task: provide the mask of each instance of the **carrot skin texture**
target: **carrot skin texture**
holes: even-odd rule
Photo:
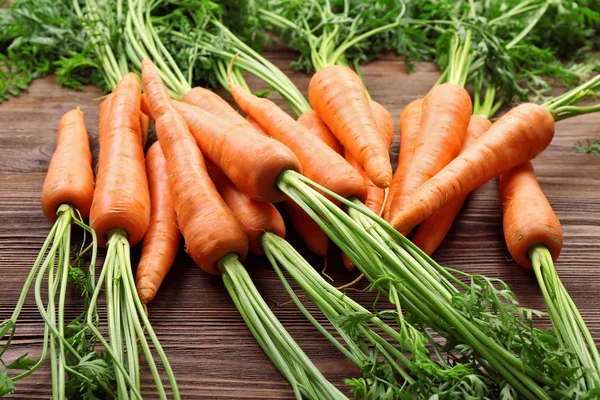
[[[226,254],[235,253],[242,259],[246,257],[248,249],[248,240],[241,226],[219,195],[207,172],[203,156],[188,128],[187,123],[174,107],[159,74],[150,60],[146,59],[142,65],[143,82],[155,122],[157,134],[166,160],[169,173],[170,190],[175,202],[175,208],[180,229],[185,240],[187,252],[197,264],[205,271],[212,274],[220,274],[216,264]]]
[[[465,136],[472,112],[472,103],[469,95],[463,87],[452,84],[441,84],[431,89],[428,94],[424,97],[420,124],[419,143],[414,151],[412,160],[390,205],[390,213],[393,214],[404,207],[408,200],[417,189],[454,159],[459,154]]]
[[[281,142],[291,149],[301,162],[303,175],[345,198],[357,197],[364,201],[366,193],[366,188],[359,174],[338,154],[308,130],[270,100],[255,96],[234,83],[230,82],[231,93],[242,110],[253,118],[269,136]]]
[[[200,108],[223,119],[230,119],[238,123],[243,124],[245,119],[225,100],[217,94],[210,90],[200,87],[196,87],[187,92],[183,99],[183,102]]]
[[[419,226],[413,239],[413,243],[426,253],[431,256],[443,241],[451,228],[467,197],[468,193],[458,200],[443,207],[437,213],[423,221]],[[472,144],[489,129],[492,124],[488,119],[474,114],[471,118],[463,146],[463,151]]]
[[[388,198],[385,205],[384,214],[385,220],[390,221],[395,215],[394,209],[392,208],[393,200],[398,192],[398,188],[402,186],[402,182],[411,163],[415,150],[419,143],[420,131],[420,123],[422,112],[422,107],[423,99],[421,98],[411,102],[406,106],[401,114],[399,127],[400,131],[400,149],[398,157],[397,169],[394,174],[392,182],[388,192]]]
[[[262,235],[266,232],[271,232],[285,239],[285,225],[282,217],[273,204],[259,201],[251,198],[246,194],[238,190],[232,182],[219,170],[213,165],[207,165],[209,175],[217,188],[222,198],[241,224],[248,238],[249,244],[249,250],[255,254],[261,255],[265,255],[261,242]]]
[[[144,114],[148,116],[151,120],[155,120],[154,119],[151,113],[150,105],[148,104],[148,100],[146,94],[147,93],[142,93],[140,101],[140,111]]]
[[[92,166],[92,158],[89,144],[88,133],[86,128],[83,114],[78,108],[64,114],[60,121],[58,132],[57,147],[51,159],[43,186],[41,200],[43,212],[51,222],[55,222],[57,218],[56,211],[61,204],[72,204],[81,214],[82,218],[86,219],[89,215],[94,192],[94,180]]]
[[[329,128],[318,115],[315,110],[310,110],[301,115],[296,121],[318,137],[337,153],[341,155],[342,153],[342,148],[340,143],[338,140],[333,134]]]
[[[327,256],[329,243],[329,239],[327,236],[315,221],[295,203],[291,201],[286,201],[283,205],[287,215],[295,229],[303,240],[309,250],[316,255],[323,257]]]
[[[560,222],[543,192],[536,178],[532,164],[528,161],[500,175],[499,192],[502,204],[503,218],[503,226],[505,238],[509,252],[518,264],[529,269],[533,268],[529,254],[529,250],[533,245],[540,244],[545,246],[549,250],[554,262],[559,257],[563,243],[563,235]]]
[[[391,223],[399,231],[409,230],[438,211],[446,204],[452,203],[489,180],[535,157],[547,147],[553,138],[555,123],[553,117],[544,107],[531,103],[524,103],[514,108],[494,123],[486,133],[437,174],[418,189]]]
[[[90,213],[90,225],[97,232],[99,244],[105,247],[109,230],[117,228],[125,231],[130,245],[134,246],[141,241],[148,227],[150,216],[150,199],[146,174],[139,119],[141,91],[139,79],[135,74],[129,73],[122,79],[113,92],[110,101],[110,112],[106,109],[100,113],[109,118],[101,118],[99,131],[100,141],[100,148],[96,186]]]
[[[146,160],[146,168],[151,201],[150,223],[142,244],[141,258],[136,273],[136,288],[141,301],[147,303],[153,300],[161,284],[172,266],[180,247],[180,234],[175,209],[174,200],[170,192],[169,177],[165,158],[159,143],[155,142],[147,151]]]
[[[337,66],[328,66],[316,72],[309,83],[308,94],[310,104],[345,148],[355,157],[373,182],[381,188],[386,188],[391,184],[392,172],[389,155],[384,142],[378,134],[376,123],[364,86],[359,76],[348,67]]]
[[[329,239],[316,222],[300,207],[290,199],[284,200],[284,208],[293,226],[309,250],[316,255],[324,257],[328,254]],[[256,130],[263,135],[267,136],[267,134],[251,116],[247,116],[246,120],[253,125]]]
[[[394,137],[394,125],[393,118],[389,111],[382,105],[374,100],[370,100],[369,102],[373,115],[379,135],[383,140],[385,145],[389,151],[393,141]]]
[[[200,108],[185,103],[173,101],[174,106],[186,121],[202,153],[216,166],[242,191],[259,200],[267,202],[279,202],[284,200],[287,196],[277,188],[277,180],[281,172],[289,169],[301,172],[300,162],[291,150],[281,143],[271,138],[260,135],[242,118],[243,124],[237,123],[233,120],[220,118]]]

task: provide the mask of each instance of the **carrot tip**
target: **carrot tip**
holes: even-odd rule
[[[147,288],[141,288],[137,288],[138,295],[142,303],[146,304],[150,302],[154,299],[155,295],[156,294],[154,290]]]

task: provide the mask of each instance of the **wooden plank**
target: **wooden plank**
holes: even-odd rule
[[[278,399],[291,397],[291,390],[257,345],[229,298],[219,277],[209,276],[198,269],[185,254],[181,254],[159,294],[149,308],[150,318],[169,356],[178,379],[184,398]],[[53,77],[35,81],[28,93],[0,105],[0,274],[2,281],[0,295],[0,321],[10,316],[23,282],[50,227],[41,211],[39,198],[46,168],[54,148],[57,125],[61,114],[75,107],[82,107],[93,144],[93,153],[97,157],[98,98],[103,94],[92,86],[76,92],[58,88]],[[600,312],[597,306],[600,295],[600,157],[577,154],[571,149],[574,142],[599,136],[600,115],[590,115],[559,123],[556,136],[550,147],[534,163],[543,189],[561,219],[565,233],[565,246],[557,266],[566,286],[589,324],[595,338],[600,340]],[[517,293],[525,305],[542,308],[543,303],[533,275],[510,261],[503,240],[496,180],[475,191],[467,202],[448,238],[435,256],[442,264],[505,279]],[[249,257],[246,264],[261,293],[273,304],[274,312],[306,352],[334,383],[342,385],[344,378],[358,376],[359,371],[323,339],[292,304],[276,305],[289,299],[265,258]],[[414,99],[424,95],[440,75],[432,64],[418,65],[415,74],[406,75],[402,61],[391,57],[366,65],[362,71],[372,96],[390,110],[396,122],[404,106]],[[7,359],[29,351],[32,356],[40,355],[42,326],[34,302],[30,297],[24,307],[17,337]],[[14,398],[27,399],[51,397],[49,369],[45,369],[19,382]],[[336,249],[332,249],[328,258],[328,274],[341,284],[354,279],[358,274],[345,272]],[[309,77],[289,70],[290,53],[276,53],[267,55],[288,74],[305,94]],[[310,255],[294,233],[290,231],[289,240],[320,270],[324,261]],[[368,307],[374,298],[371,293],[351,293],[352,297]],[[153,398],[150,378],[144,375],[144,396]],[[76,316],[76,295],[72,294],[67,318]],[[252,89],[266,88],[257,79],[248,79]],[[394,162],[398,149],[398,137],[392,150]],[[137,261],[140,251],[137,247],[132,258]],[[284,105],[279,96],[271,95],[279,104]]]

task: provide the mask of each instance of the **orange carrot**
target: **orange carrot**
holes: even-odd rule
[[[388,151],[392,144],[394,137],[394,127],[393,118],[389,111],[382,105],[374,100],[370,100],[369,102],[374,118],[380,138],[382,138],[386,147],[387,147]]]
[[[96,186],[90,213],[90,225],[96,231],[100,245],[106,246],[109,232],[114,229],[123,229],[127,234],[127,239],[132,247],[141,241],[148,227],[150,216],[150,200],[146,175],[139,120],[140,100],[141,92],[139,79],[134,73],[126,74],[111,95],[109,117],[100,120],[100,148]]]
[[[154,120],[153,116],[152,116],[150,107],[148,103],[147,97],[145,93],[144,92],[141,96],[140,103],[140,111],[150,117],[150,119]]]
[[[91,165],[92,159],[89,143],[88,134],[85,124],[83,113],[78,109],[70,111],[63,115],[60,121],[58,132],[57,147],[51,159],[47,174],[43,185],[41,202],[43,211],[47,218],[53,222],[57,220],[56,212],[61,204],[72,204],[80,213],[83,219],[87,219],[91,207],[94,190],[94,179]]]
[[[412,160],[407,169],[390,207],[390,215],[402,209],[412,195],[420,186],[443,168],[459,154],[470,119],[472,112],[472,104],[469,95],[463,87],[452,84],[441,84],[430,90],[423,100],[420,126],[419,143],[414,152]]]
[[[491,179],[535,157],[548,146],[554,135],[554,117],[545,107],[526,102],[514,108],[495,122],[485,134],[416,191],[394,219],[392,225],[400,231],[409,230],[440,210],[445,205],[456,201]]]
[[[356,197],[363,200],[366,194],[366,188],[360,175],[338,154],[308,130],[270,100],[255,96],[230,80],[229,84],[232,95],[242,110],[253,118],[261,127],[270,136],[283,143],[293,151],[300,161],[305,176],[345,198]]]
[[[284,204],[284,208],[295,229],[301,237],[309,250],[318,256],[325,257],[328,251],[329,239],[327,236],[315,221],[303,210],[295,203],[291,201],[286,201]]]
[[[170,192],[169,179],[165,157],[162,152],[159,142],[155,142],[149,149],[146,156],[146,166],[151,202],[150,224],[143,241],[141,258],[136,272],[136,285],[139,297],[145,303],[152,301],[165,277],[171,268],[180,247],[180,235],[173,198]]]
[[[277,202],[282,201],[286,198],[285,194],[278,189],[276,183],[281,171],[288,169],[301,171],[300,163],[291,150],[281,143],[271,138],[261,135],[246,121],[242,124],[227,118],[220,118],[200,108],[181,102],[173,102],[175,108],[187,122],[188,126],[203,154],[216,166],[243,192],[259,200],[269,202]],[[244,159],[243,163],[234,160]]]
[[[342,149],[339,141],[333,134],[329,128],[313,109],[302,114],[297,120],[298,123],[302,125],[318,137],[337,153],[342,155]]]
[[[177,217],[181,231],[184,237],[187,251],[194,261],[205,271],[214,274],[219,273],[216,263],[227,254],[234,253],[243,259],[248,253],[248,240],[241,226],[219,195],[206,170],[204,159],[184,119],[175,109],[164,84],[152,62],[147,59],[142,62],[142,73],[144,86],[155,123],[157,133],[167,164],[171,193],[174,199]]]
[[[142,139],[142,144],[143,148],[146,145],[149,133],[150,127],[150,121],[151,121],[150,117],[146,114],[144,112],[140,111],[139,118],[140,127]]]
[[[381,214],[385,196],[385,191],[377,186],[371,181],[362,167],[350,153],[344,149],[344,156],[348,163],[354,167],[362,176],[367,188],[367,196],[364,204],[376,214]],[[370,102],[376,122],[378,133],[388,148],[391,146],[393,140],[394,132],[393,120],[389,112],[383,106],[376,102],[371,100]],[[342,258],[345,268],[350,271],[355,269],[355,265],[346,254],[342,253]]]
[[[329,244],[329,239],[315,221],[300,207],[290,199],[284,200],[284,208],[292,224],[310,251],[319,256],[326,257]],[[267,135],[257,122],[250,116],[246,116],[246,120],[251,123],[258,132],[264,135]],[[314,130],[311,132],[316,134]]]
[[[549,251],[555,262],[562,250],[563,236],[559,220],[541,189],[535,175],[532,164],[528,161],[500,175],[499,191],[502,204],[503,218],[503,224],[505,239],[509,252],[518,264],[527,268],[532,268],[531,258],[529,252],[532,246],[539,244],[544,245]]]
[[[440,209],[437,213],[423,221],[420,225],[413,239],[413,243],[430,256],[439,247],[445,238],[462,207],[467,196],[465,196],[454,202],[446,205]],[[492,124],[487,118],[476,115],[473,115],[470,120],[462,150],[463,151],[472,144],[489,129]]]
[[[321,68],[311,79],[308,91],[309,101],[311,105],[341,143],[358,161],[372,181],[381,188],[386,188],[390,185],[392,178],[392,171],[388,152],[384,142],[378,134],[376,124],[363,83],[358,75],[347,67],[337,65]]]
[[[403,111],[400,118],[400,148],[397,167],[393,177],[392,183],[389,189],[384,211],[384,218],[389,222],[395,214],[393,211],[398,209],[398,204],[394,205],[394,201],[398,188],[402,186],[402,182],[411,163],[414,152],[419,143],[420,126],[423,98],[412,101],[406,106]]]
[[[271,232],[285,239],[285,227],[283,219],[273,204],[255,200],[238,190],[232,182],[220,171],[214,166],[209,164],[207,169],[212,180],[215,184],[222,198],[241,224],[248,238],[250,251],[259,255],[264,255],[261,241],[263,233],[267,232]]]

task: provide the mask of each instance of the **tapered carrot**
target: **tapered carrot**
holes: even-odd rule
[[[319,256],[326,257],[329,244],[329,239],[320,227],[310,217],[305,211],[290,199],[284,200],[284,208],[293,226],[309,250]],[[266,133],[251,116],[247,116],[246,120],[253,125],[256,130],[263,135],[267,135]],[[310,131],[316,135],[319,134],[314,130]],[[319,117],[315,115],[317,119]],[[327,130],[329,129],[325,126]]]
[[[412,242],[427,254],[430,255],[439,247],[445,238],[462,207],[467,196],[466,195],[454,202],[446,205],[440,209],[437,213],[423,221],[419,226],[414,238]],[[470,121],[465,138],[462,151],[466,149],[471,145],[489,129],[492,124],[487,118],[473,114]]]
[[[282,170],[290,169],[297,171],[301,170],[300,163],[298,159],[289,148],[274,139],[260,135],[242,117],[243,124],[227,119],[218,117],[200,108],[181,102],[173,102],[174,106],[188,124],[189,128],[202,152],[212,163],[225,173],[230,180],[242,191],[259,200],[270,202],[278,202],[283,200],[287,197],[277,187],[276,182]],[[245,159],[246,163],[231,162],[237,158]]]
[[[391,223],[399,231],[409,230],[440,210],[444,205],[454,202],[491,179],[535,157],[548,146],[554,135],[554,117],[545,107],[530,103],[525,103],[514,108],[494,123],[486,133],[432,178],[416,190]]]
[[[443,168],[459,154],[472,112],[472,103],[469,95],[463,87],[452,84],[441,84],[430,90],[423,100],[420,125],[419,142],[414,152],[412,161],[409,165],[393,199],[393,203],[390,207],[390,214],[396,213],[402,209],[412,195],[420,186]]]
[[[339,154],[342,154],[342,148],[339,141],[324,122],[314,110],[309,110],[298,117],[297,122],[302,125],[318,137],[330,147]]]
[[[413,157],[415,150],[419,143],[420,131],[420,123],[422,112],[422,107],[423,99],[421,98],[410,102],[404,109],[400,118],[400,147],[397,168],[394,174],[391,186],[390,186],[384,210],[384,219],[390,221],[395,214],[392,210],[398,210],[398,204],[393,204],[399,187],[401,187],[402,183]]]
[[[376,125],[380,137],[384,142],[385,146],[387,147],[388,151],[392,144],[394,137],[394,125],[393,118],[389,111],[382,105],[374,100],[370,100],[369,103]]]
[[[350,153],[344,149],[344,156],[348,163],[354,167],[362,176],[367,188],[367,195],[364,204],[376,214],[381,214],[385,198],[385,190],[378,187],[371,181],[362,167]],[[371,100],[370,103],[376,122],[378,133],[388,148],[388,151],[392,143],[394,134],[394,130],[393,121],[390,113],[380,104]],[[344,266],[350,271],[355,269],[355,265],[347,255],[342,252],[342,258]]]
[[[146,93],[142,93],[140,101],[140,111],[146,115],[150,117],[149,118],[153,120],[154,119],[151,113],[151,111],[147,98]]]
[[[336,65],[324,67],[314,74],[310,82],[308,92],[310,104],[342,144],[358,161],[372,181],[381,188],[386,188],[391,184],[392,176],[392,171],[388,152],[378,133],[376,124],[363,83],[358,75],[347,67]]]
[[[232,253],[238,254],[240,258],[244,258],[248,250],[248,240],[238,221],[222,200],[207,173],[204,159],[184,119],[176,110],[156,69],[150,60],[146,59],[141,66],[144,86],[155,123],[157,134],[167,163],[171,192],[175,202],[175,208],[180,228],[185,240],[187,252],[201,269],[213,274],[219,273],[216,263],[226,255]]]
[[[500,175],[499,191],[502,204],[504,233],[507,246],[510,253],[518,264],[527,268],[532,268],[530,250],[535,245],[543,245],[549,250],[553,260],[557,259],[562,249],[563,237],[561,226],[559,220],[541,189],[536,178],[532,164],[528,161]]]
[[[129,244],[133,246],[141,241],[148,227],[150,216],[150,200],[146,175],[139,120],[140,100],[141,93],[139,79],[135,74],[130,73],[123,78],[112,94],[109,118],[100,120],[100,148],[96,186],[90,214],[90,225],[96,231],[100,245],[106,246],[110,230],[120,229],[126,232]]]
[[[180,247],[180,233],[173,198],[170,192],[169,177],[165,158],[162,152],[159,142],[155,142],[148,150],[146,156],[146,166],[151,202],[150,224],[143,241],[141,258],[136,273],[136,286],[140,299],[145,303],[152,301],[164,279],[171,268]]]
[[[232,94],[240,108],[254,119],[261,127],[270,136],[283,143],[293,151],[300,161],[304,175],[310,179],[320,184],[343,197],[356,197],[362,200],[366,194],[366,188],[361,177],[343,158],[274,103],[267,99],[255,96],[230,80],[229,85]]]
[[[239,191],[231,181],[220,171],[214,165],[207,165],[209,174],[217,189],[222,198],[241,224],[248,238],[250,251],[259,255],[264,255],[264,251],[261,244],[262,236],[265,232],[271,232],[285,239],[285,225],[283,219],[273,204],[259,201],[251,198],[246,194]]]
[[[57,220],[57,210],[61,204],[72,204],[80,213],[83,219],[87,218],[91,207],[94,190],[94,182],[91,164],[92,158],[90,150],[88,135],[83,114],[78,108],[68,112],[61,117],[58,133],[57,147],[50,162],[42,190],[42,196],[41,200],[43,212],[49,220],[53,222]]]

